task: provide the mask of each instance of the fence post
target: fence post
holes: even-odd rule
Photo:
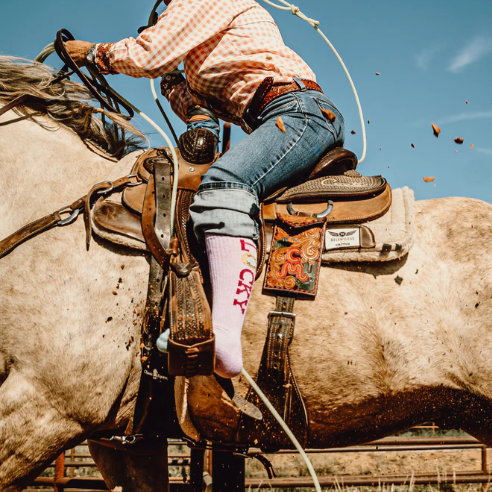
[[[65,473],[65,452],[64,452],[58,456],[55,462],[54,488],[54,492],[63,492],[63,486],[57,485],[57,481],[61,478],[63,478]]]

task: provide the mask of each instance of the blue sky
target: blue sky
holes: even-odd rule
[[[383,174],[394,187],[407,185],[414,189],[418,199],[446,196],[469,196],[492,202],[492,14],[492,0],[370,0],[297,0],[297,4],[306,15],[321,21],[321,28],[337,48],[350,71],[360,95],[368,132],[368,156],[358,169],[365,174]],[[77,38],[94,42],[113,41],[136,35],[137,28],[145,23],[155,0],[88,0],[76,2],[64,0],[29,1],[25,2],[3,2],[0,53],[33,58],[53,39],[58,28],[68,28]],[[360,155],[362,150],[360,125],[356,105],[347,80],[337,60],[315,31],[290,13],[273,9],[260,1],[274,16],[287,44],[305,58],[317,74],[319,83],[344,114],[346,123],[346,147]],[[141,109],[166,127],[152,100],[148,81],[120,75],[109,77],[114,87]],[[148,132],[153,146],[164,145],[162,139],[140,121],[139,126]],[[233,143],[245,136],[239,128],[233,127]],[[439,125],[442,131],[438,139],[433,136],[431,122]],[[178,132],[184,131],[184,125],[173,115],[172,121]],[[423,182],[424,175],[436,177],[433,183]],[[60,66],[53,54],[47,63]],[[456,136],[464,139],[464,145],[454,143]]]

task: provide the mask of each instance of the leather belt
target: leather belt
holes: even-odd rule
[[[323,92],[321,88],[316,82],[305,79],[299,79],[304,85],[306,89],[301,89],[298,83],[294,81],[290,82],[274,82],[274,77],[266,77],[259,86],[254,95],[250,105],[244,113],[243,118],[247,125],[254,130],[257,126],[256,120],[269,103],[279,97],[288,93],[303,90],[315,90],[321,92]]]

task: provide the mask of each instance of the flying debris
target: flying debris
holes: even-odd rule
[[[438,126],[433,123],[432,122],[432,127],[434,134],[435,137],[437,138],[439,135],[441,131],[441,130]]]
[[[286,133],[286,131],[284,123],[281,117],[280,116],[277,118],[276,125],[283,133]]]
[[[336,115],[331,111],[323,108],[322,110],[321,108],[322,113],[327,117],[330,122],[334,122],[336,118]]]
[[[411,143],[411,147],[414,148],[415,148],[415,144],[413,143]]]
[[[462,145],[464,142],[463,138],[459,137],[456,137],[454,140],[454,142],[460,145]]]
[[[380,72],[375,72],[375,75],[378,76],[380,75]]]
[[[424,182],[433,182],[435,179],[435,177],[423,177]]]
[[[474,149],[474,144],[471,144],[470,149]]]
[[[355,130],[351,130],[351,134],[353,135],[357,133],[356,132]]]

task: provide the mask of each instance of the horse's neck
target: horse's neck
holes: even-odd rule
[[[78,136],[64,127],[59,127],[46,117],[38,118],[43,125],[56,131],[50,131],[29,120],[20,120],[5,124],[8,121],[15,120],[19,117],[11,111],[0,117],[0,170],[2,178],[0,182],[0,195],[2,199],[0,206],[0,238],[9,234],[29,221],[42,216],[71,203],[79,197],[85,194],[94,183],[105,179],[115,164],[99,156],[89,150]]]

